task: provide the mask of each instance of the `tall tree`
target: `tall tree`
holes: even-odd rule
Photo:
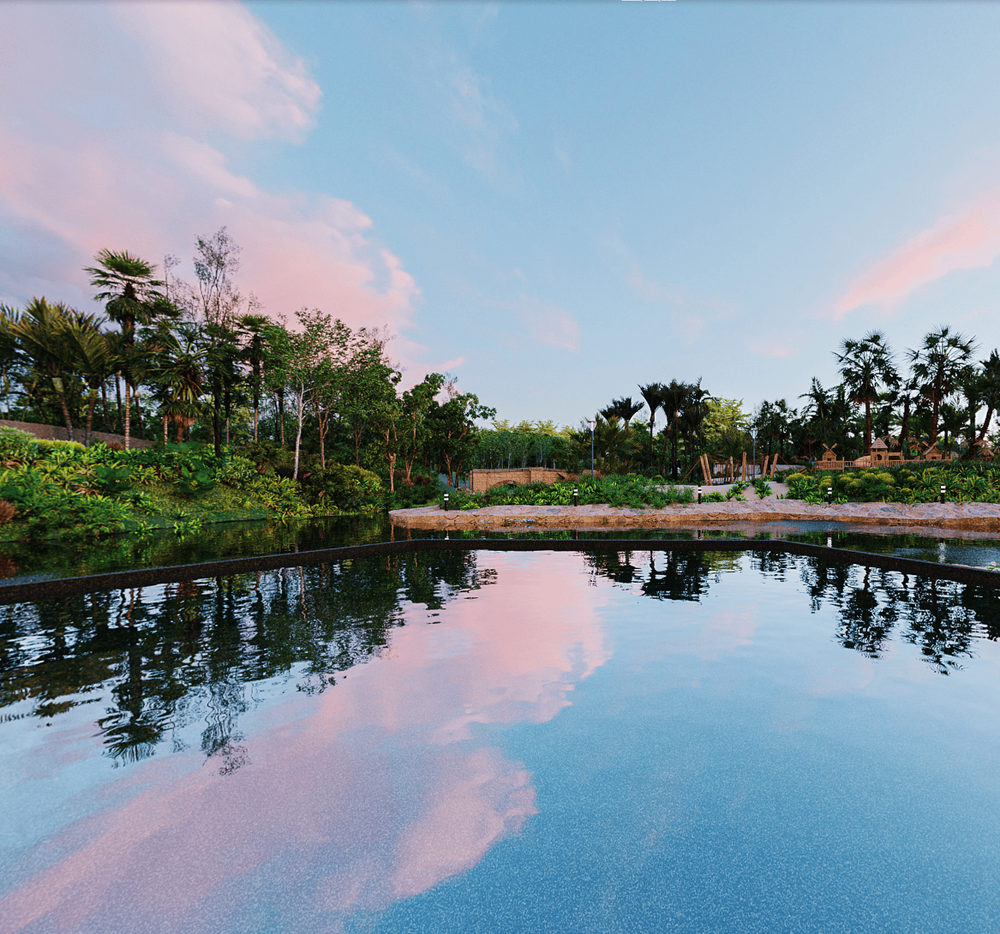
[[[655,417],[656,411],[660,408],[665,388],[662,383],[652,383],[645,386],[640,385],[638,388],[650,411],[649,426],[650,430],[649,451],[649,468],[653,469],[653,442]]]
[[[478,439],[478,429],[475,422],[481,419],[492,419],[496,414],[496,409],[480,404],[477,396],[472,393],[458,394],[452,381],[443,388],[449,398],[442,404],[434,401],[428,414],[433,447],[445,469],[448,484],[453,486],[453,479],[474,456]]]
[[[168,439],[167,433],[169,422],[175,425],[177,443],[183,442],[184,431],[193,425],[198,415],[200,399],[204,390],[204,370],[207,352],[202,329],[191,321],[171,329],[161,328],[147,337],[145,342],[151,353],[151,376],[156,388],[154,395],[158,401],[165,445]]]
[[[0,388],[3,394],[5,414],[10,415],[10,399],[12,380],[20,361],[20,354],[16,339],[11,328],[20,318],[19,312],[13,308],[0,304]]]
[[[987,406],[987,411],[985,419],[972,446],[973,451],[986,440],[994,414],[1000,409],[1000,355],[995,348],[986,360],[982,360],[979,385],[979,401]]]
[[[125,384],[124,429],[124,444],[126,449],[130,447],[131,424],[131,405],[130,394],[134,396],[136,388],[133,375],[135,335],[137,323],[149,324],[159,315],[175,315],[179,312],[167,299],[161,289],[165,283],[155,277],[155,266],[125,251],[119,252],[103,249],[95,255],[96,266],[83,268],[90,276],[90,285],[99,290],[95,296],[97,300],[106,302],[105,308],[109,318],[119,325],[121,332],[119,362],[119,371]]]
[[[107,379],[113,373],[114,357],[107,335],[100,330],[100,320],[90,315],[78,314],[68,322],[65,334],[67,351],[81,374],[88,390],[84,444],[90,446],[94,414],[99,392]]]
[[[229,235],[225,225],[210,237],[196,239],[196,255],[193,260],[197,279],[197,311],[206,323],[229,328],[233,327],[244,299],[232,280],[240,265],[239,256],[241,249]],[[251,297],[251,305],[256,305],[256,300]]]
[[[912,370],[918,382],[922,396],[931,403],[930,445],[936,444],[938,435],[940,403],[956,389],[976,347],[973,340],[959,333],[952,333],[950,327],[944,326],[926,334],[921,347],[908,352]]]
[[[324,362],[327,358],[328,342],[326,327],[327,317],[317,310],[303,309],[296,313],[303,330],[294,332],[284,327],[272,329],[269,335],[272,345],[281,361],[281,369],[285,384],[290,391],[295,403],[297,428],[294,457],[293,479],[298,479],[302,432],[307,409],[311,404],[319,382],[324,374]]]
[[[672,379],[671,382],[663,387],[660,397],[660,404],[667,421],[667,429],[670,435],[671,443],[671,476],[676,478],[678,470],[678,430],[681,417],[691,398],[692,391],[698,387]]]
[[[403,458],[405,484],[412,484],[412,467],[428,440],[427,416],[437,395],[444,385],[445,379],[442,374],[433,373],[427,375],[420,383],[403,393],[401,401],[401,437],[400,452]]]
[[[860,340],[846,339],[842,342],[840,352],[835,352],[843,382],[851,401],[864,407],[865,417],[864,454],[870,454],[872,441],[872,405],[878,400],[880,388],[895,389],[899,382],[899,376],[892,360],[892,353],[881,331],[873,330]]]
[[[261,393],[263,388],[263,376],[267,353],[265,328],[271,322],[264,315],[246,314],[240,317],[237,322],[240,335],[244,342],[242,357],[243,362],[250,368],[249,381],[253,406],[253,434],[254,442],[258,442],[258,429]]]

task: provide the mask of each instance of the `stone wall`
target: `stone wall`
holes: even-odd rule
[[[65,427],[22,422],[12,420],[0,419],[0,428],[4,427],[17,429],[31,434],[40,439],[47,440],[68,440],[68,433]],[[99,441],[124,443],[124,435],[94,431],[90,433],[92,441]],[[130,437],[130,448],[144,448],[153,446],[155,442],[136,438]],[[82,443],[85,433],[85,427],[75,427],[74,431],[75,439]]]
[[[472,493],[484,492],[489,489],[496,486],[511,483],[520,485],[538,482],[549,484],[555,483],[559,480],[577,480],[579,475],[562,471],[537,467],[535,468],[486,470],[482,469],[471,470],[469,477],[469,488]]]

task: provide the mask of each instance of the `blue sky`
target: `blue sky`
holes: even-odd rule
[[[7,3],[0,5],[0,300],[20,306],[36,294],[90,308],[90,291],[81,269],[100,248],[129,249],[158,263],[170,252],[185,261],[176,272],[192,278],[193,241],[223,226],[244,249],[237,283],[275,315],[315,306],[354,325],[387,326],[396,336],[389,346],[411,384],[429,371],[446,371],[510,421],[548,419],[571,426],[644,382],[699,379],[712,393],[754,404],[782,397],[796,407],[812,376],[836,383],[835,348],[877,326],[900,353],[942,323],[978,337],[981,359],[1000,341],[1000,5],[980,3],[677,3]]]

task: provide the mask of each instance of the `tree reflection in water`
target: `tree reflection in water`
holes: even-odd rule
[[[238,723],[255,705],[255,686],[276,679],[310,694],[327,690],[343,672],[385,652],[394,628],[403,624],[402,601],[436,611],[456,596],[493,582],[494,570],[479,570],[474,552],[427,552],[180,583],[152,588],[99,593],[0,609],[0,707],[31,699],[34,715],[47,721],[80,704],[111,701],[98,721],[107,754],[117,765],[139,761],[168,741],[176,752],[185,748],[184,728],[201,723],[201,750],[227,775],[249,761]],[[827,603],[839,613],[836,641],[872,660],[884,657],[893,638],[917,648],[924,660],[942,675],[958,671],[974,656],[976,640],[1000,638],[998,595],[995,589],[912,576],[819,558],[767,552],[655,551],[594,551],[583,556],[591,573],[656,600],[701,601],[720,574],[754,571],[786,587],[796,578],[808,595],[814,613]]]
[[[1000,597],[996,589],[898,573],[866,566],[778,552],[747,552],[745,559],[751,567],[780,583],[796,572],[806,591],[814,614],[826,603],[835,608],[841,620],[834,637],[842,645],[872,659],[884,657],[894,631],[902,642],[918,647],[923,660],[942,675],[961,670],[964,659],[974,658],[976,639],[1000,639]],[[622,552],[595,552],[585,557],[594,572],[619,584],[637,587],[642,594],[658,599],[699,601],[719,573],[741,569],[740,554],[731,552]]]
[[[440,552],[360,560],[182,583],[140,590],[113,591],[0,609],[0,707],[33,698],[35,716],[46,719],[86,702],[112,700],[98,722],[108,755],[119,765],[150,757],[168,739],[177,751],[186,747],[181,735],[185,726],[202,722],[201,749],[228,774],[246,761],[238,719],[255,705],[253,685],[278,677],[293,681],[296,690],[317,694],[335,683],[340,673],[386,651],[392,629],[402,624],[401,599],[436,611],[455,595],[491,582],[493,571],[478,572],[473,554]]]

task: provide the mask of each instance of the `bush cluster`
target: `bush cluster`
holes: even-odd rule
[[[811,472],[801,471],[790,474],[784,479],[789,488],[788,498],[813,503],[827,502],[827,488],[832,488],[834,502],[888,502],[914,505],[939,501],[941,485],[946,487],[946,497],[949,501],[966,502],[1000,502],[1000,467],[990,463],[957,464],[950,463],[931,466],[888,466],[840,472],[816,470]]]
[[[462,509],[473,509],[488,506],[515,505],[572,505],[574,488],[578,489],[578,501],[580,505],[604,504],[618,508],[661,508],[669,505],[692,503],[693,496],[689,488],[657,484],[645,477],[615,475],[577,483],[562,481],[548,485],[543,483],[498,486],[480,494],[470,494],[461,490],[450,490],[450,505]]]
[[[236,453],[217,458],[211,448],[192,443],[126,451],[99,443],[86,447],[77,443],[39,440],[15,429],[0,429],[0,501],[5,502],[0,514],[3,523],[11,523],[18,536],[95,538],[176,518],[173,528],[180,531],[214,518],[234,518],[242,509],[287,518],[354,513],[372,514],[384,505],[385,489],[380,477],[359,467],[329,464],[325,470],[314,468],[302,474],[301,483],[278,473],[271,464]]]

